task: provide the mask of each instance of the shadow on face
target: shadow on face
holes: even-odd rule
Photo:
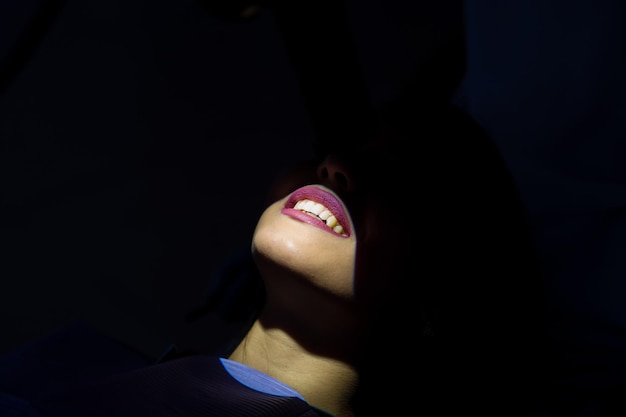
[[[360,245],[357,254],[357,285],[373,289],[369,294],[376,299],[365,358],[375,381],[386,375],[393,381],[398,372],[412,375],[412,385],[396,384],[381,387],[375,382],[377,395],[386,389],[390,399],[402,392],[410,397],[412,392],[422,391],[433,407],[442,406],[452,396],[471,404],[482,403],[489,407],[529,397],[530,380],[540,365],[543,339],[543,302],[542,281],[525,212],[512,177],[498,150],[478,124],[464,113],[452,107],[426,110],[418,107],[413,109],[414,114],[394,115],[391,123],[384,125],[380,133],[388,153],[376,152],[377,158],[359,168],[371,191],[383,205],[385,222],[379,246]],[[386,358],[402,357],[402,371],[390,365]],[[384,281],[384,288],[360,281],[373,278]],[[368,392],[368,380],[364,379],[363,392]]]

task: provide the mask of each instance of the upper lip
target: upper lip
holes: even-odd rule
[[[339,224],[343,227],[344,231],[347,235],[351,235],[351,231],[349,219],[343,205],[335,195],[330,192],[316,186],[304,186],[294,191],[287,200],[284,207],[287,208],[293,208],[297,202],[305,199],[319,203],[327,208],[337,220]]]

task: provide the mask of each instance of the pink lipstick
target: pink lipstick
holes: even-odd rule
[[[303,222],[319,228],[337,236],[344,237],[349,237],[351,233],[349,219],[341,203],[333,194],[314,186],[305,186],[294,191],[288,199],[281,213]]]

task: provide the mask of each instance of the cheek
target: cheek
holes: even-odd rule
[[[414,250],[412,242],[416,242],[419,236],[410,236],[406,233],[407,227],[402,225],[398,216],[385,210],[380,209],[371,211],[364,219],[363,233],[359,237],[356,256],[355,279],[355,290],[358,298],[368,303],[376,303],[388,295],[389,291],[393,290],[397,281],[405,276],[412,265],[419,263],[419,253]],[[410,215],[407,214],[403,221],[410,221]]]

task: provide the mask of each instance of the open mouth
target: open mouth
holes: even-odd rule
[[[296,219],[343,237],[348,237],[350,233],[348,218],[342,205],[334,195],[320,188],[312,186],[307,186],[299,189],[294,192],[287,201],[281,213],[291,216]]]
[[[314,201],[306,199],[304,199],[297,202],[293,208],[301,211],[309,215],[317,217],[336,233],[345,236],[347,236],[342,225],[338,221],[331,211],[323,205]]]

